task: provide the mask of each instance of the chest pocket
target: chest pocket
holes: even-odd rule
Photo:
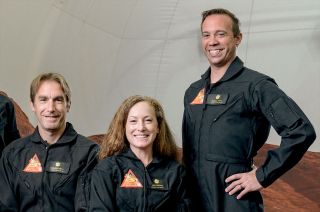
[[[153,189],[151,192],[153,197],[152,196],[152,200],[158,200],[153,202],[152,202],[150,206],[153,210],[151,211],[172,211],[173,208],[176,204],[176,200],[172,197],[171,192],[167,189],[157,190]]]
[[[50,166],[50,163],[57,163],[55,162],[50,162],[46,169],[47,174],[52,181],[54,185],[54,191],[57,193],[62,193],[68,195],[72,195],[74,194],[78,178],[83,166],[80,165],[80,167],[73,171],[71,167],[71,163],[64,163],[64,168],[60,167]]]
[[[208,111],[206,115],[208,117],[213,121],[211,122],[215,122],[223,116],[223,115],[227,117],[230,116],[231,118],[237,116],[238,118],[242,116],[247,111],[247,107],[245,102],[244,93],[240,93],[232,97],[231,96],[225,104],[208,104],[207,102]],[[236,120],[237,119],[233,120],[236,121]]]
[[[43,173],[29,173],[21,171],[15,170],[19,173],[18,175],[18,179],[17,181],[18,185],[16,185],[19,193],[20,193],[19,197],[22,198],[28,197],[26,198],[28,199],[34,199],[34,201],[38,201],[36,199],[38,198],[40,193],[39,193],[41,185],[41,180]]]
[[[119,206],[121,210],[119,211],[137,211],[138,208],[142,206],[143,198],[143,189],[145,188],[122,188],[118,187],[117,189],[116,196],[117,205]]]

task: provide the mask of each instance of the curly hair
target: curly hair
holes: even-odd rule
[[[153,153],[160,156],[176,160],[178,159],[178,149],[170,129],[164,115],[164,112],[162,107],[158,101],[150,97],[144,96],[136,95],[127,98],[121,105],[118,109],[112,120],[105,136],[100,146],[99,159],[103,159],[109,156],[117,154],[129,147],[129,143],[126,137],[125,128],[129,112],[131,108],[135,105],[140,102],[146,102],[150,104],[153,108],[155,112],[158,124],[159,132],[153,144]]]

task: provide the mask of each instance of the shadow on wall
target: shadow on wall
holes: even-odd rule
[[[285,174],[268,188],[262,190],[262,194],[264,199],[265,211],[280,212],[280,211],[293,212],[299,211],[300,212],[316,212],[320,211],[320,204],[319,200],[320,194],[320,153],[317,153],[308,151],[300,162],[291,170]],[[22,138],[32,133],[34,129],[28,118],[17,103],[12,99],[13,103],[14,103],[18,128]],[[265,159],[268,150],[278,147],[275,145],[265,144],[254,159],[257,166],[261,165]],[[99,135],[94,135],[87,137],[96,143],[100,144],[105,134],[101,134]],[[0,95],[6,95],[5,93],[0,91]],[[181,149],[180,154],[181,156]]]

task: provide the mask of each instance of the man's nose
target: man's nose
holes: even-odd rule
[[[50,111],[54,111],[55,109],[55,105],[53,100],[49,100],[48,103],[48,110]]]
[[[210,34],[209,40],[209,44],[212,45],[219,43],[218,42],[217,38],[216,38],[215,34]]]

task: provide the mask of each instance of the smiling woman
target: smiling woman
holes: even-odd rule
[[[154,108],[148,102],[142,101],[133,106],[130,110],[128,116],[126,123],[126,137],[129,143],[130,148],[137,156],[143,163],[146,167],[152,160],[153,156],[153,144],[159,132],[158,123]]]
[[[101,142],[101,150],[99,156],[101,160],[92,173],[92,177],[90,207],[90,211],[189,211],[190,207],[190,201],[187,194],[185,168],[177,162],[178,150],[164,115],[164,111],[158,101],[149,97],[139,96],[133,96],[126,99],[119,108],[114,117],[107,132],[105,139]]]

